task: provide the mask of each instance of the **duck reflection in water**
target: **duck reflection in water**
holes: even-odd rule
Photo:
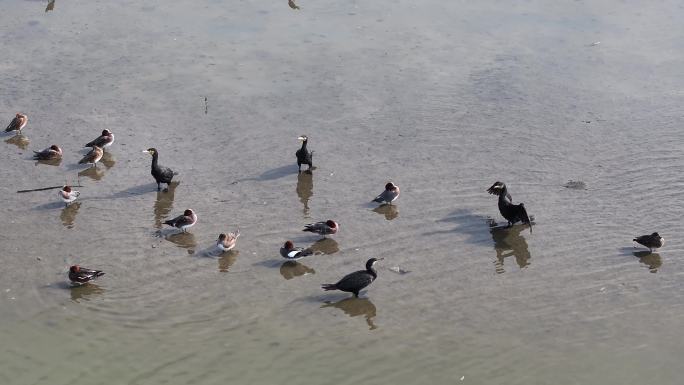
[[[337,302],[326,302],[321,308],[335,307],[341,310],[350,317],[355,317],[363,315],[370,330],[378,329],[373,320],[376,316],[376,306],[367,298],[358,298],[352,297],[350,298],[346,298]]]
[[[377,207],[372,210],[373,211],[379,214],[384,215],[386,220],[390,221],[398,217],[399,215],[398,207],[395,205],[386,204]]]
[[[104,176],[104,174],[105,174],[103,170],[96,167],[90,167],[86,169],[79,172],[78,171],[78,176],[80,177],[82,176],[90,178],[93,180],[97,181],[101,180]]]
[[[662,266],[662,259],[658,253],[653,253],[649,251],[637,251],[633,253],[639,259],[640,263],[644,264],[648,268],[651,273],[657,273],[658,269]]]
[[[78,303],[82,300],[88,301],[90,296],[97,296],[102,294],[106,291],[97,285],[92,283],[89,283],[84,285],[72,286],[69,288],[71,296],[71,301]]]
[[[116,161],[116,160],[111,153],[106,151],[107,152],[104,152],[102,157],[99,161],[107,168],[105,169],[110,169],[115,165]]]
[[[171,211],[173,207],[174,196],[176,187],[177,187],[179,182],[173,182],[168,185],[168,189],[165,191],[157,191],[156,201],[154,205],[155,225],[156,228],[162,228],[163,223],[163,219],[167,217]]]
[[[218,268],[219,272],[228,272],[232,266],[237,260],[238,254],[239,256],[239,251],[234,249],[226,252],[222,252],[218,260]]]
[[[309,274],[315,274],[315,270],[299,262],[295,261],[285,261],[280,267],[280,274],[287,280],[293,279],[293,278]]]
[[[497,260],[495,264],[496,273],[500,274],[505,272],[504,267],[504,259],[513,255],[518,265],[522,269],[529,265],[531,257],[526,240],[519,234],[528,227],[525,225],[516,225],[509,227],[503,227],[497,226],[496,221],[490,220],[490,232],[492,236],[496,253]]]
[[[60,215],[61,220],[63,225],[68,228],[73,228],[76,216],[80,207],[81,202],[75,202],[70,204],[63,209]]]
[[[305,171],[300,173],[299,172],[298,177],[296,191],[299,198],[304,207],[303,211],[305,218],[308,218],[310,209],[309,208],[308,203],[310,199],[313,195],[313,175],[310,169]]]
[[[323,238],[313,243],[310,247],[314,252],[316,254],[322,253],[323,254],[333,254],[339,251],[339,247],[338,242],[331,238]]]
[[[25,135],[21,134],[17,134],[4,141],[6,142],[5,143],[11,144],[16,146],[25,151],[30,143],[30,140]]]
[[[188,254],[193,254],[195,250],[194,250],[197,244],[194,234],[187,232],[175,232],[165,236],[165,239],[175,244],[179,247],[184,248],[188,250]]]

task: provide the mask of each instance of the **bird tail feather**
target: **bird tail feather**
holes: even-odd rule
[[[323,284],[322,287],[323,290],[328,291],[333,290],[337,290],[337,288],[335,284]]]
[[[528,214],[523,203],[520,203],[522,221],[523,223],[527,223],[530,227],[530,233],[532,233],[532,223]]]

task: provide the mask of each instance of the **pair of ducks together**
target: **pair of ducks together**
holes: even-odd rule
[[[109,130],[104,129],[99,137],[88,143],[83,147],[91,147],[91,151],[86,154],[78,163],[81,164],[92,164],[94,167],[101,160],[104,154],[104,149],[112,145],[114,141],[114,135]],[[63,152],[59,146],[54,144],[49,147],[41,151],[34,151],[33,159],[37,160],[57,160],[62,158]]]
[[[504,183],[497,181],[486,191],[492,194],[498,196],[498,205],[501,215],[508,221],[508,225],[511,226],[517,222],[530,225],[530,233],[532,230],[532,223],[523,203],[516,205],[512,203],[512,198],[508,192],[507,187]],[[654,249],[661,248],[664,244],[664,238],[660,236],[656,231],[654,233],[633,238],[633,241],[638,243],[648,248],[652,253]]]

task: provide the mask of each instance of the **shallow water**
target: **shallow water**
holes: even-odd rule
[[[680,212],[681,129],[682,7],[673,1],[644,6],[612,1],[578,1],[567,4],[439,1],[297,2],[301,10],[291,10],[285,1],[116,2],[56,0],[46,12],[47,2],[8,0],[0,16],[0,34],[7,54],[0,62],[0,115],[8,121],[19,110],[30,116],[23,136],[3,135],[1,155],[5,220],[0,225],[4,269],[0,270],[0,384],[108,384],[221,383],[376,384],[459,383],[490,384],[678,384],[684,297]],[[484,191],[496,180],[506,181],[515,202],[525,202],[536,223],[532,233],[524,226],[502,229],[495,199]],[[369,256],[384,257],[377,280],[359,300],[319,288],[362,266]],[[96,137],[104,127],[113,131],[117,140],[96,170],[75,165],[85,152],[80,146]],[[179,172],[178,184],[159,194],[149,172],[148,147],[158,148],[161,163]],[[82,184],[80,201],[67,209],[57,202],[57,190],[19,194],[15,191],[66,183]],[[94,284],[72,289],[66,282],[67,267],[75,262],[108,273]],[[300,133],[310,136],[316,170],[298,175],[294,157]],[[161,222],[193,207],[200,219],[188,234],[173,234]],[[300,230],[304,223],[330,218],[340,222],[340,233],[323,241]],[[403,189],[396,207],[377,208],[368,203],[390,179]],[[277,250],[287,238],[318,253],[294,264],[283,261]],[[666,246],[654,255],[632,247],[632,237],[655,231],[666,237]],[[239,228],[242,235],[234,252],[219,254],[210,249],[218,234]],[[29,156],[55,142],[66,154],[58,165],[37,163]],[[584,182],[584,189],[566,188],[569,181]]]

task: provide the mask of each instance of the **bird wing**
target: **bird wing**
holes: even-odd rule
[[[386,190],[385,190],[374,199],[373,201],[378,203],[383,202],[389,201],[389,195],[390,191]]]
[[[530,232],[532,233],[532,223],[527,212],[525,207],[523,203],[521,203],[520,205],[519,203],[520,211],[521,222],[525,223],[529,224],[530,228]]]
[[[368,272],[364,270],[360,270],[349,274],[344,277],[337,283],[335,285],[338,289],[343,291],[348,290],[359,290],[369,285],[373,280],[372,276]]]
[[[95,149],[93,149],[82,158],[79,162],[79,164],[90,163],[92,163],[96,158],[96,154]]]
[[[106,140],[104,136],[99,136],[99,137],[88,143],[83,147],[90,147],[95,146],[102,147]]]
[[[6,129],[5,131],[8,132],[12,131],[17,130],[21,123],[19,118],[15,117],[9,124]]]

